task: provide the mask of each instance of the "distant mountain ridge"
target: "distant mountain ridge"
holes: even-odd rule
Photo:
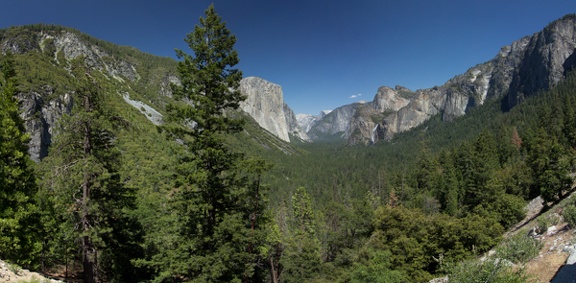
[[[307,133],[313,140],[323,135],[339,135],[350,144],[372,144],[382,140],[390,140],[396,133],[410,130],[438,114],[446,121],[466,114],[471,108],[480,106],[490,99],[500,100],[504,111],[509,110],[529,96],[553,86],[563,79],[568,71],[573,69],[576,63],[576,15],[568,15],[551,23],[541,31],[518,40],[507,46],[502,47],[499,53],[490,61],[474,66],[463,74],[454,77],[441,86],[412,91],[402,87],[391,88],[387,87],[380,87],[373,100],[364,104],[350,104],[334,109],[333,114],[319,117],[307,126]]]

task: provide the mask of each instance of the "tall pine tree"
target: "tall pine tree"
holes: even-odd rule
[[[33,172],[33,163],[29,157],[27,145],[29,138],[25,131],[24,124],[19,112],[18,103],[15,97],[16,89],[14,62],[11,54],[7,54],[0,63],[2,72],[0,76],[0,202],[0,258],[17,264],[29,266],[39,250],[37,235],[39,225],[37,209],[34,199],[37,189]]]
[[[97,80],[82,65],[82,59],[75,59],[73,72],[79,83],[73,97],[74,104],[70,115],[66,114],[61,117],[58,130],[48,156],[43,160],[43,194],[51,211],[55,212],[53,223],[59,223],[59,227],[55,228],[57,235],[66,235],[66,239],[73,243],[53,241],[51,245],[63,245],[65,248],[50,248],[54,251],[63,250],[77,242],[83,269],[83,282],[120,281],[125,282],[138,280],[130,263],[131,257],[139,257],[137,243],[138,225],[127,216],[126,210],[134,207],[134,198],[132,190],[124,186],[119,176],[120,162],[120,152],[116,149],[113,131],[115,121],[123,121],[120,117],[114,116],[105,103],[107,94],[97,85]]]
[[[245,98],[238,90],[242,72],[233,68],[239,61],[237,52],[233,48],[236,40],[212,5],[205,12],[205,16],[185,39],[194,54],[190,55],[178,50],[177,54],[182,60],[178,66],[182,86],[174,86],[175,97],[186,103],[169,105],[168,125],[164,129],[183,142],[188,151],[187,156],[183,158],[172,204],[178,220],[178,240],[175,249],[157,254],[150,263],[160,271],[157,281],[178,280],[196,282],[252,282],[261,276],[262,257],[258,253],[265,238],[263,232],[265,219],[263,212],[265,206],[262,187],[259,182],[259,177],[265,166],[259,162],[244,163],[242,154],[232,151],[225,143],[225,135],[242,131],[242,120],[234,117],[234,111]],[[189,125],[185,127],[177,126],[183,124]]]

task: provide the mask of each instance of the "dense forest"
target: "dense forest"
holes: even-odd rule
[[[481,263],[471,260],[500,244],[504,232],[524,217],[526,202],[540,195],[549,206],[565,197],[572,189],[576,152],[576,74],[570,72],[557,86],[530,97],[507,112],[498,97],[447,123],[439,115],[411,131],[396,135],[393,140],[368,147],[348,146],[338,142],[285,144],[262,130],[237,107],[244,98],[237,90],[243,72],[234,68],[241,56],[234,49],[235,38],[211,5],[194,30],[185,37],[193,55],[178,50],[178,63],[82,36],[84,40],[109,51],[110,65],[120,57],[135,59],[140,80],[114,80],[96,68],[90,58],[67,59],[46,41],[43,50],[1,55],[0,98],[0,259],[70,281],[105,282],[422,282],[448,275],[451,281],[524,282],[529,280],[523,272],[491,261]],[[19,110],[18,97],[52,85],[52,98],[72,93],[72,108],[60,118],[50,149],[40,162],[34,163],[27,152],[29,139]],[[123,92],[159,107],[165,118],[163,126],[155,126],[122,99]],[[35,30],[62,30],[53,26],[41,25],[4,31],[0,37],[33,43]],[[158,96],[160,81],[166,73],[180,76],[181,85],[172,85],[173,96]],[[510,249],[498,249],[499,256],[518,263],[529,258]],[[539,244],[522,234],[513,243],[535,248]]]

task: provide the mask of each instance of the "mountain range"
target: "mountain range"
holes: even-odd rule
[[[312,140],[330,136],[347,140],[348,144],[373,144],[379,141],[392,139],[395,134],[409,130],[438,115],[445,121],[450,121],[456,117],[464,115],[473,108],[480,106],[491,99],[501,101],[502,110],[507,111],[528,97],[557,84],[576,64],[576,18],[571,14],[551,23],[541,31],[513,42],[509,45],[503,47],[493,59],[472,67],[463,74],[457,75],[442,85],[413,91],[401,86],[393,88],[383,86],[378,89],[372,101],[364,103],[357,103],[341,106],[328,113],[300,119],[300,125]]]
[[[414,91],[401,86],[391,87],[383,86],[378,89],[372,101],[341,106],[331,111],[324,111],[319,115],[300,114],[296,115],[284,101],[281,86],[258,77],[247,77],[242,80],[240,90],[247,98],[240,107],[261,127],[283,141],[320,141],[330,139],[344,140],[351,145],[359,144],[368,145],[392,139],[396,133],[407,131],[435,116],[440,116],[443,121],[450,121],[491,100],[500,101],[502,110],[507,111],[528,97],[557,84],[576,65],[576,17],[569,15],[551,23],[541,31],[513,42],[501,48],[500,52],[491,60],[472,67],[463,74],[457,75],[442,85]],[[168,58],[162,58],[143,53],[131,47],[119,47],[127,52],[128,56],[120,57],[115,53],[114,44],[95,39],[76,30],[54,26],[36,25],[0,30],[0,52],[5,53],[24,54],[35,58],[37,66],[24,66],[35,73],[28,81],[31,85],[41,85],[41,88],[29,88],[19,94],[27,129],[31,136],[30,151],[33,159],[38,160],[47,154],[56,122],[61,115],[70,111],[72,102],[65,82],[70,60],[84,56],[90,67],[103,73],[118,87],[114,90],[156,125],[161,124],[163,108],[170,100],[172,95],[170,85],[180,83],[176,74],[176,61]],[[62,79],[49,78],[44,72],[61,75]]]

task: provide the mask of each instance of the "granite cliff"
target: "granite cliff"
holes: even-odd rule
[[[240,84],[240,90],[247,98],[240,106],[242,110],[249,114],[262,128],[268,131],[284,141],[290,142],[290,135],[301,140],[310,140],[305,132],[301,130],[297,123],[296,117],[294,113],[287,104],[284,104],[282,88],[278,85],[257,77],[245,77]]]

